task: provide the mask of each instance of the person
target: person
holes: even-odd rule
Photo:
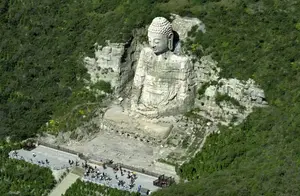
[[[135,180],[132,176],[131,179],[131,183],[134,184]]]
[[[129,187],[131,190],[134,186],[135,185],[131,183],[129,186]]]

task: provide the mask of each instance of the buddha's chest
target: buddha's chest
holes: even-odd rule
[[[144,61],[145,75],[149,75],[156,78],[158,80],[162,81],[171,79],[175,79],[179,76],[185,73],[186,73],[189,68],[188,66],[188,62],[186,59],[175,57],[171,55],[167,58],[163,56],[148,56],[148,58],[145,58]]]

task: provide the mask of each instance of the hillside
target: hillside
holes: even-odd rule
[[[84,89],[84,80],[89,78],[83,65],[83,56],[93,54],[94,43],[102,44],[108,39],[114,42],[125,42],[130,38],[132,30],[147,23],[159,13],[154,9],[150,9],[152,2],[145,0],[136,1],[133,6],[128,2],[124,2],[120,0],[105,0],[100,3],[96,1],[86,1],[82,2],[64,1],[57,3],[57,1],[13,1],[3,0],[0,5],[0,23],[2,31],[0,37],[1,41],[0,50],[0,120],[0,138],[10,136],[14,139],[24,139],[35,135],[47,121],[58,126],[59,121],[65,121],[66,116],[76,108],[76,113],[81,109],[85,111],[90,111],[94,109],[83,104],[88,103],[97,103],[101,101],[95,97],[93,93]],[[69,127],[59,126],[63,129],[70,129]],[[79,109],[77,105],[84,105]]]
[[[253,78],[264,90],[270,107],[255,110],[242,125],[230,129],[223,127],[220,134],[211,136],[207,141],[202,152],[189,162],[178,168],[178,173],[183,177],[193,181],[185,184],[180,184],[152,195],[192,195],[300,195],[299,182],[300,149],[298,145],[300,141],[300,54],[300,2],[295,0],[277,1],[273,0],[146,0],[124,1],[120,0],[86,1],[80,3],[67,0],[59,3],[55,1],[40,2],[31,0],[25,1],[4,1],[0,2],[0,24],[3,30],[0,36],[0,139],[9,135],[17,140],[35,135],[45,123],[53,119],[59,119],[69,113],[76,106],[87,102],[94,103],[100,101],[92,93],[84,89],[84,79],[88,78],[80,57],[92,51],[94,42],[103,43],[107,39],[114,41],[128,41],[132,29],[145,25],[155,16],[171,12],[186,16],[198,17],[206,26],[207,30],[205,34],[192,32],[190,36],[195,36],[194,44],[202,45],[203,50],[193,50],[199,57],[206,54],[211,54],[221,68],[223,77],[233,77],[241,79]]]

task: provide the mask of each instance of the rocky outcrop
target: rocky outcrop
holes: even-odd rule
[[[84,61],[89,74],[90,74],[92,84],[93,83],[95,83],[100,80],[103,80],[111,83],[112,87],[117,87],[120,85],[119,76],[122,70],[127,68],[121,66],[122,64],[121,59],[124,53],[125,47],[124,49],[124,44],[107,42],[107,46],[100,46],[97,44],[95,44],[95,58],[85,57]],[[127,70],[129,69],[128,67]]]
[[[213,60],[211,56],[203,56],[200,60],[200,61],[195,62],[194,67],[195,72],[196,76],[194,79],[198,89],[203,87],[202,86],[202,85],[213,81],[217,81],[219,78],[219,74],[221,70],[218,66],[217,68],[218,63],[217,62]]]
[[[110,43],[108,40],[105,47],[101,46],[96,43],[95,46],[95,57],[93,58],[89,57],[85,57],[84,60],[85,67],[86,67],[90,76],[90,81],[92,84],[96,83],[101,80],[105,81],[110,83],[116,94],[120,93],[126,86],[126,85],[133,77],[134,73],[134,69],[133,65],[136,60],[140,50],[137,46],[139,44],[134,40],[130,40],[126,43]]]
[[[120,112],[121,118],[139,121],[142,120],[135,114],[140,114],[149,119],[156,117],[168,116],[186,112],[190,110],[207,119],[210,121],[227,125],[231,123],[237,124],[243,121],[252,111],[254,107],[262,107],[267,105],[263,90],[258,87],[253,80],[241,81],[234,78],[220,78],[221,69],[217,65],[219,64],[209,56],[203,56],[199,61],[195,61],[193,56],[189,56],[181,53],[179,54],[169,51],[160,55],[155,55],[151,49],[144,44],[140,44],[140,36],[145,34],[145,29],[135,30],[134,38],[125,44],[108,43],[105,47],[96,45],[95,54],[94,58],[85,57],[85,62],[88,72],[91,76],[91,82],[94,83],[100,80],[110,82],[115,91],[118,95],[119,104],[129,98],[123,108],[124,111]],[[198,19],[181,17],[177,15],[172,15],[172,29],[178,33],[180,40],[186,40],[191,29],[205,33],[205,25]],[[113,122],[118,115],[114,113],[113,117],[108,124],[114,123],[117,124],[120,122]],[[138,121],[134,126],[138,131],[143,129]],[[119,94],[127,85],[126,93]],[[128,121],[129,125],[133,123]],[[161,131],[165,133],[169,131]]]
[[[181,17],[180,16],[175,14],[171,14],[172,24],[172,26],[173,30],[177,32],[180,38],[180,40],[185,40],[188,36],[188,32],[194,27],[196,31],[202,31],[204,34],[206,31],[204,23],[197,18]]]
[[[220,78],[219,73],[221,69],[217,67],[217,62],[213,60],[210,56],[203,56],[200,61],[201,62],[195,64],[197,71],[196,83],[198,84],[198,98],[195,103],[195,107],[198,108],[196,113],[214,122],[219,123],[226,125],[232,123],[236,125],[242,122],[252,111],[254,107],[263,107],[268,105],[265,99],[264,91],[258,87],[252,79],[248,79],[247,81],[241,81],[237,79],[233,78],[226,79],[224,78]]]
[[[252,79],[248,79],[247,81],[240,81],[234,78],[229,78],[231,79],[220,79],[218,82],[218,87],[216,92],[220,93],[221,95],[226,94],[231,97],[238,101],[241,105],[247,108],[250,108],[256,106],[260,106],[267,105],[267,103],[265,99],[264,91],[258,87]]]

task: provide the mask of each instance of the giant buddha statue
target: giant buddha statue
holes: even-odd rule
[[[180,112],[185,112],[193,106],[195,95],[195,86],[193,80],[193,65],[189,57],[180,54],[180,42],[174,38],[176,32],[173,31],[171,23],[165,18],[161,17],[156,17],[153,20],[148,29],[148,34],[149,46],[142,49],[137,65],[132,88],[131,107],[131,111],[151,118],[156,117],[177,114]]]

